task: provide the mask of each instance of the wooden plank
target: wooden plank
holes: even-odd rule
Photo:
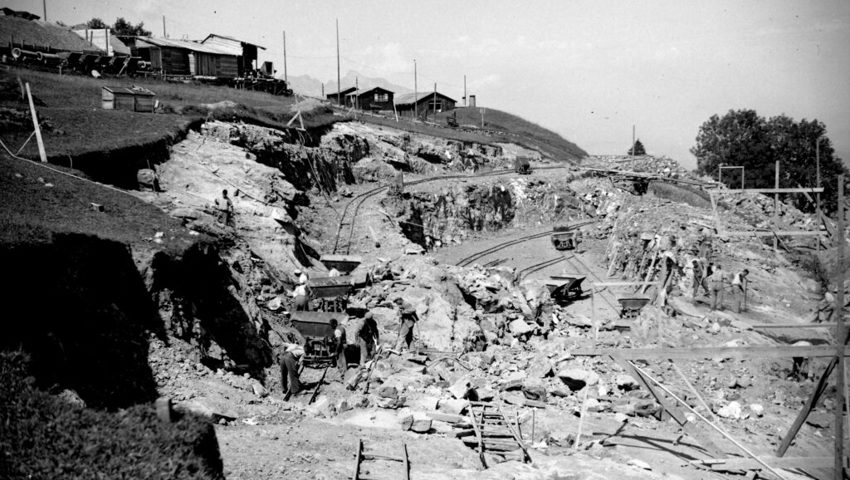
[[[580,349],[569,352],[574,356],[619,356],[626,360],[663,359],[701,359],[724,358],[744,359],[759,358],[768,359],[802,357],[807,358],[814,358],[835,357],[836,346],[805,346],[801,347],[785,346],[747,346],[743,347],[684,348],[629,349]],[[849,353],[847,347],[845,347],[845,354]]]
[[[360,466],[362,461],[363,445],[362,439],[358,439],[358,447],[356,457],[356,464],[354,473],[352,477],[353,480],[359,480]]]
[[[834,463],[834,457],[761,457],[765,462],[775,468],[798,468],[802,469],[811,468],[817,468]],[[750,458],[737,457],[739,458],[733,458],[698,460],[692,461],[691,464],[706,466],[718,471],[739,470],[747,470],[762,469],[762,465]],[[847,465],[849,459],[845,457],[845,465]]]
[[[659,286],[661,282],[649,282],[639,281],[637,282],[593,282],[592,285],[594,287],[601,287],[624,286],[643,286],[652,285]]]
[[[680,426],[685,424],[687,420],[682,412],[671,404],[668,399],[661,395],[650,385],[649,381],[628,362],[621,357],[612,354],[611,358],[639,383],[647,391],[652,395],[662,408],[662,413],[667,412]],[[663,420],[663,415],[660,419]]]
[[[818,328],[834,328],[837,324],[837,322],[825,322],[823,323],[812,324],[806,323],[789,323],[767,324],[764,323],[760,324],[751,324],[749,328],[756,329],[790,328],[799,328],[803,329]]]
[[[806,231],[784,230],[779,230],[775,231],[725,231],[719,236],[744,237],[762,237],[785,236],[814,236],[827,235],[827,232],[823,231]]]
[[[719,190],[714,192],[725,194],[730,193],[755,193],[768,194],[791,193],[823,193],[824,189],[821,187],[797,188],[789,188],[786,187],[782,188],[773,188],[759,189],[755,188],[745,189],[735,189]]]

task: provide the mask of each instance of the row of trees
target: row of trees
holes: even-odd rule
[[[113,35],[138,36],[150,36],[152,33],[144,28],[144,23],[140,22],[135,25],[121,17],[119,17],[112,26],[108,25],[100,18],[93,18],[86,23],[87,27],[93,29],[101,29],[110,28]]]
[[[833,213],[837,205],[836,181],[839,174],[848,172],[842,161],[834,156],[834,150],[823,123],[817,120],[808,121],[804,119],[798,122],[784,115],[768,118],[761,117],[753,110],[731,110],[723,116],[714,115],[700,126],[695,146],[690,151],[697,157],[697,172],[717,178],[719,165],[745,166],[745,188],[773,188],[775,180],[775,162],[780,161],[780,187],[814,187],[817,183],[817,154],[819,149],[821,181],[824,191],[821,197],[821,204],[825,211]],[[787,197],[802,211],[814,211],[816,205],[805,196],[794,194]],[[740,169],[723,172],[723,181],[731,188],[739,188],[741,184]]]

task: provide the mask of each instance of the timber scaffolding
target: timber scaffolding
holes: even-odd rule
[[[838,206],[836,231],[832,238],[838,249],[839,274],[836,282],[838,287],[833,314],[834,323],[820,325],[816,327],[835,327],[835,344],[815,346],[759,346],[703,348],[611,349],[581,349],[570,352],[574,356],[599,356],[608,357],[636,379],[640,386],[648,391],[661,407],[657,414],[659,419],[672,418],[684,428],[688,422],[679,404],[731,442],[749,458],[719,458],[691,461],[693,465],[722,471],[765,470],[780,479],[789,478],[779,473],[778,468],[792,468],[804,471],[817,478],[828,478],[821,473],[833,462],[832,479],[844,479],[849,463],[844,451],[844,436],[845,422],[850,430],[850,419],[845,414],[845,410],[850,414],[850,399],[845,381],[845,359],[850,333],[845,330],[843,321],[845,267],[844,250],[845,246],[844,175],[838,176]],[[809,398],[784,436],[773,457],[758,456],[732,437],[714,422],[702,415],[638,365],[636,361],[669,361],[690,392],[711,415],[712,410],[673,360],[714,359],[718,358],[751,359],[791,358],[831,358]],[[833,457],[783,457],[802,426],[826,390],[829,378],[834,370],[836,374],[836,398],[834,409],[835,447]],[[778,193],[822,193],[824,188],[778,188],[778,181],[775,189],[753,189],[723,190],[730,193],[759,193],[774,194],[776,206]],[[775,238],[775,247],[779,236],[790,235],[818,235],[818,249],[821,236],[829,231],[805,232],[771,230],[768,234]],[[712,202],[719,235],[738,236],[754,235],[758,232],[723,232],[717,213],[715,197],[712,193]],[[597,287],[652,285],[656,282],[596,282],[592,298]],[[716,458],[721,453],[708,441],[702,448]],[[797,325],[783,324],[782,328],[812,328],[812,325],[802,324]],[[825,223],[818,201],[818,218]],[[778,214],[774,207],[774,223]],[[762,329],[769,326],[757,325]]]

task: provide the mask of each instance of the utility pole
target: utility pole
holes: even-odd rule
[[[820,188],[821,186],[820,164],[819,161],[819,146],[821,138],[820,135],[816,140],[816,187]],[[820,231],[820,225],[822,221],[820,207],[820,194],[819,191],[816,195],[816,210],[818,217],[817,219],[818,231]],[[817,235],[816,240],[816,251],[820,252],[821,237]]]
[[[355,95],[353,105],[356,108],[358,108],[359,92],[359,77],[355,77]]]
[[[416,59],[414,59],[414,117],[413,119],[415,121],[418,117],[418,83],[417,66]]]
[[[287,61],[286,44],[286,40],[285,29],[283,32],[283,56],[284,76],[284,80],[288,82],[287,67]]]
[[[838,194],[837,229],[839,274],[836,297],[835,316],[837,324],[835,337],[837,353],[836,389],[834,432],[835,439],[834,452],[835,457],[834,466],[834,479],[844,479],[844,425],[843,410],[845,403],[844,395],[845,391],[845,339],[843,313],[844,305],[844,288],[845,270],[844,263],[845,237],[844,175],[838,175]]]
[[[632,156],[635,156],[636,152],[635,153],[636,135],[635,125],[633,123],[633,132],[632,147],[631,152]]]
[[[774,203],[773,228],[776,229],[778,228],[778,193],[774,193]],[[777,160],[775,163],[775,189],[779,189],[779,174],[780,162]],[[773,239],[774,250],[775,254],[778,254],[778,238],[774,234]]]
[[[166,19],[164,15],[162,17],[163,36],[163,38],[167,38],[166,27]]]
[[[433,106],[434,116],[434,121],[436,124],[437,118],[437,85],[435,81],[434,86]]]
[[[337,73],[338,87],[337,96],[338,104],[342,106],[341,91],[341,87],[340,64],[340,59],[339,40],[339,36],[338,19],[336,19],[336,36],[337,58]]]
[[[47,17],[46,4],[46,0],[43,0],[43,19],[45,22],[49,19]]]
[[[464,75],[464,93],[463,97],[464,101],[464,105],[466,108],[467,104],[467,88],[466,75]]]

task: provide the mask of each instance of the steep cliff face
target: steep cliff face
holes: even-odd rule
[[[560,181],[548,182],[518,178],[471,185],[449,184],[436,193],[411,193],[402,198],[390,197],[384,200],[384,207],[398,215],[400,228],[408,239],[426,248],[435,248],[446,245],[461,243],[476,233],[497,231],[505,228],[526,226],[531,227],[594,217],[595,211],[590,200],[579,196],[567,184],[573,177],[569,176]]]

